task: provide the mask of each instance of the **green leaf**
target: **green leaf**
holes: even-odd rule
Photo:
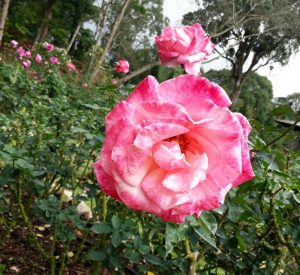
[[[121,243],[122,240],[121,235],[119,231],[114,231],[116,232],[113,232],[111,240],[112,240],[112,244],[114,247],[118,247]]]
[[[293,197],[296,202],[300,204],[300,193],[297,194],[293,193]]]
[[[86,133],[89,132],[85,129],[84,129],[77,127],[72,127],[71,130],[72,133]]]
[[[214,216],[214,215],[209,212],[205,211],[203,211],[200,215],[199,219],[204,223],[212,235],[216,235],[215,234],[217,230],[217,222]]]
[[[144,257],[146,260],[147,261],[152,264],[155,265],[160,265],[162,264],[162,260],[156,256],[149,254],[147,255],[144,256]]]
[[[95,110],[100,110],[101,108],[101,107],[95,104],[80,104],[88,108]]]
[[[176,226],[170,223],[166,223],[165,236],[165,242],[166,256],[173,251],[173,247],[174,249],[173,243],[176,243],[177,241],[177,233]]]
[[[86,260],[97,261],[103,261],[106,257],[105,253],[103,251],[97,250],[90,250],[86,255]]]
[[[21,169],[28,170],[33,170],[34,168],[34,166],[32,165],[27,161],[23,159],[17,159],[15,162],[15,166]]]
[[[199,224],[202,226],[194,231],[206,242],[212,246],[217,249],[216,244],[214,237],[215,234],[217,229],[217,224],[215,219],[212,214],[211,214],[208,212],[202,212],[199,218]]]
[[[117,217],[119,216],[114,215],[111,220],[112,224],[115,229],[119,229],[121,226],[121,222],[119,218]]]
[[[215,239],[210,235],[209,231],[203,228],[197,228],[199,229],[194,229],[197,234],[206,242],[212,246],[217,249]]]
[[[146,245],[141,245],[138,249],[139,252],[144,255],[145,254],[149,253],[150,251],[150,246]]]
[[[117,268],[121,266],[122,260],[120,256],[118,255],[110,255],[110,262],[113,266]]]
[[[240,250],[243,252],[245,252],[247,250],[247,246],[243,238],[239,235],[236,236],[236,237],[238,241],[238,245]]]
[[[31,174],[33,177],[37,177],[41,176],[45,174],[45,171],[41,170],[34,170],[36,171],[32,171]]]
[[[107,224],[103,223],[98,223],[100,224],[96,224],[91,227],[91,231],[92,231],[97,234],[103,234],[110,233],[112,230],[111,226]]]

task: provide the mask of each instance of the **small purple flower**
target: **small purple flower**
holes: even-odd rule
[[[31,61],[29,60],[25,61],[24,61],[21,63],[24,69],[26,70],[30,67],[31,63]]]
[[[18,54],[20,59],[23,59],[21,58],[26,56],[26,51],[22,48],[24,47],[19,47],[17,48],[17,52]]]
[[[29,58],[31,57],[31,52],[30,51],[26,51],[25,54],[26,57]]]
[[[45,42],[44,45],[44,49],[45,47],[46,51],[51,52],[55,49],[55,46],[53,44]]]
[[[17,48],[18,46],[18,42],[16,40],[12,40],[11,43],[12,48]]]
[[[36,63],[40,64],[42,60],[42,58],[40,54],[36,54],[36,55],[35,59]]]
[[[53,56],[51,57],[50,58],[50,63],[55,64],[59,64],[57,57]]]

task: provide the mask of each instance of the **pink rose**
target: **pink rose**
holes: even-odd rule
[[[21,63],[24,69],[26,70],[30,67],[31,63],[31,61],[29,60],[25,61],[24,61]]]
[[[26,56],[26,51],[22,48],[24,47],[19,47],[17,48],[17,52],[18,54],[20,59],[21,59]]]
[[[84,88],[88,88],[88,83],[83,83],[82,86]]]
[[[132,209],[146,211],[154,214],[166,221],[183,223],[186,215],[199,215],[202,210],[210,210],[219,207],[224,201],[224,197],[229,190],[254,176],[250,161],[247,140],[251,128],[246,118],[241,114],[231,112],[228,108],[231,104],[230,99],[222,88],[206,79],[190,75],[183,75],[159,84],[156,79],[150,76],[143,80],[126,100],[119,103],[106,117],[106,137],[101,152],[100,159],[94,165],[95,174],[103,192],[122,202]]]
[[[111,83],[113,84],[111,85],[117,85],[117,80],[113,79]]]
[[[59,64],[57,57],[53,56],[51,57],[50,58],[50,63],[53,64]]]
[[[121,73],[128,73],[129,71],[129,62],[126,60],[118,60],[120,61],[116,62],[115,71]]]
[[[31,52],[30,51],[26,51],[25,54],[26,57],[29,58],[31,57]]]
[[[35,59],[36,63],[40,64],[42,62],[42,58],[40,54],[36,54],[36,55]]]
[[[76,66],[74,64],[70,63],[69,63],[65,66],[67,66],[67,68],[70,72],[75,71],[76,71]]]
[[[12,48],[17,48],[18,46],[18,42],[16,40],[12,40],[11,43]]]
[[[46,51],[51,52],[55,49],[55,46],[53,44],[45,42],[44,45],[44,49],[45,47]]]
[[[191,26],[185,26],[178,28],[174,28],[170,26],[164,29],[161,35],[156,37],[155,39],[158,50],[159,58],[162,65],[169,67],[173,67],[179,65],[183,65],[186,72],[190,74],[198,75],[200,71],[201,62],[206,59],[211,53],[215,45],[210,41],[210,37],[205,33],[200,24],[196,23]]]

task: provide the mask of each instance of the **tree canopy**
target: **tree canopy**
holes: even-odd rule
[[[257,71],[260,67],[268,65],[275,62],[286,64],[291,54],[299,48],[300,36],[300,2],[296,0],[271,1],[261,0],[227,0],[223,1],[213,0],[209,1],[199,1],[199,10],[186,14],[183,21],[186,24],[197,22],[203,25],[206,31],[212,36],[213,40],[218,46],[216,50],[219,54],[231,63],[231,74],[234,80],[231,90],[231,95],[234,102],[239,96],[243,84],[253,71]]]

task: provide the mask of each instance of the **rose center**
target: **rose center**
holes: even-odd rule
[[[180,147],[182,153],[186,153],[185,152],[190,142],[189,141],[184,135],[178,135],[180,136],[176,136],[165,139],[164,141],[170,142],[174,141],[174,142],[178,143],[178,144]]]

